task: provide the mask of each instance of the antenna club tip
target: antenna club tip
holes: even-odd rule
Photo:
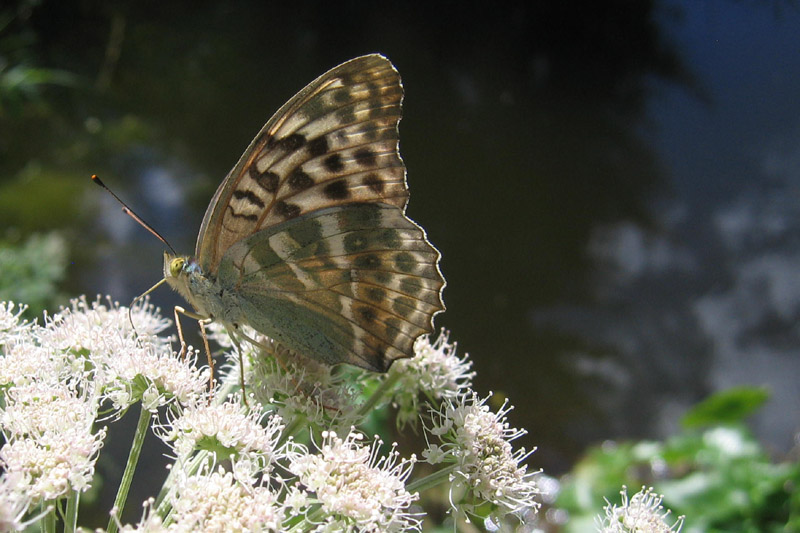
[[[96,174],[92,174],[91,176],[91,180],[95,183],[101,186],[104,186],[103,182],[101,180]]]

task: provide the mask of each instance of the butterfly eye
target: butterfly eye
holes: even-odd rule
[[[178,277],[184,266],[185,262],[184,258],[174,258],[170,263],[169,269],[171,277]]]

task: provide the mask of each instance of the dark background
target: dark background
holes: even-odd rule
[[[511,422],[530,431],[518,444],[539,447],[529,461],[551,475],[565,472],[587,446],[607,440],[669,435],[683,411],[712,392],[737,384],[768,385],[774,398],[752,426],[779,456],[790,450],[800,419],[798,337],[800,250],[798,211],[800,178],[800,13],[795,2],[706,0],[491,3],[433,2],[427,4],[368,2],[117,2],[47,0],[6,3],[0,35],[0,74],[21,63],[72,75],[70,83],[46,85],[30,101],[5,100],[0,119],[0,219],[7,240],[56,229],[69,240],[70,262],[65,294],[108,294],[125,304],[160,279],[162,245],[126,217],[87,177],[96,172],[178,249],[191,254],[203,212],[215,189],[260,127],[288,98],[325,70],[358,55],[378,51],[391,59],[403,77],[406,109],[399,131],[412,196],[408,211],[442,253],[447,311],[436,320],[475,362],[477,390],[507,397],[516,407]],[[180,302],[164,288],[153,297],[164,310]]]

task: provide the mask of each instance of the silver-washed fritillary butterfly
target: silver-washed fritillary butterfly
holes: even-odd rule
[[[232,333],[245,324],[289,349],[327,364],[346,363],[374,371],[387,371],[394,360],[412,356],[415,338],[432,331],[433,316],[444,309],[441,293],[445,283],[437,265],[441,254],[427,241],[424,230],[404,215],[408,196],[405,168],[398,151],[398,130],[403,92],[399,74],[385,57],[376,54],[355,58],[323,74],[287,102],[265,125],[218,188],[203,218],[193,258],[165,253],[164,279],[192,305],[199,317],[221,322]]]

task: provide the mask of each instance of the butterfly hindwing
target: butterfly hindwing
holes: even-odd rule
[[[348,204],[315,211],[261,231],[233,245],[222,258],[219,270],[219,282],[240,294],[244,313],[252,327],[300,353],[311,354],[330,364],[345,362],[384,372],[394,359],[413,355],[413,343],[418,336],[431,331],[433,315],[444,309],[440,294],[444,283],[438,268],[439,253],[426,239],[424,231],[405,216],[400,208],[384,204]]]
[[[205,215],[197,241],[196,256],[205,272],[214,272],[226,250],[242,239],[263,229],[317,210],[353,202],[381,202],[404,210],[408,197],[404,166],[398,151],[398,124],[400,119],[403,92],[399,74],[384,56],[374,54],[351,60],[327,72],[311,83],[288,102],[267,122],[218,189]]]

